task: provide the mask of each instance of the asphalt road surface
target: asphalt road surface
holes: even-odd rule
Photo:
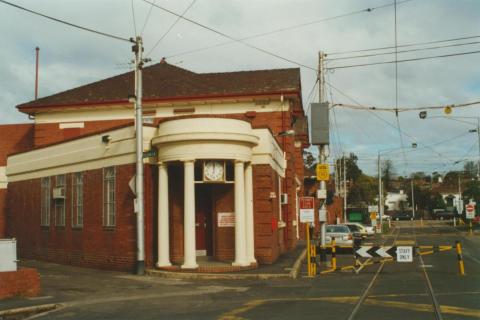
[[[454,245],[456,239],[462,242],[466,276],[460,276],[456,250],[450,250],[417,256],[409,263],[388,262],[368,265],[357,274],[350,272],[336,272],[309,278],[303,272],[297,280],[233,281],[202,281],[155,279],[147,278],[143,280],[127,275],[116,276],[115,284],[98,272],[96,284],[85,285],[83,294],[65,291],[62,296],[64,307],[36,318],[41,319],[259,319],[403,319],[480,319],[480,237],[460,233],[445,222],[424,222],[422,228],[419,222],[404,221],[396,223],[392,234],[372,241],[388,245],[423,246]],[[348,263],[354,259],[346,255],[339,258],[339,264]],[[61,283],[56,290],[50,289],[58,295]],[[422,249],[424,253],[430,250]]]

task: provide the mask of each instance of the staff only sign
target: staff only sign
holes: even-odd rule
[[[300,197],[299,201],[300,209],[300,222],[303,223],[313,223],[314,221],[314,198],[312,197]]]

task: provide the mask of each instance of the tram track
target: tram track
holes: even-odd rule
[[[443,320],[443,318],[440,305],[437,299],[429,276],[424,263],[423,257],[419,254],[418,266],[421,270],[422,276],[425,281],[426,290],[433,308],[434,319],[439,320]],[[372,290],[377,283],[384,268],[385,263],[381,263],[365,290],[363,291],[349,316],[348,315],[347,320],[355,320],[359,312],[365,304],[365,302],[371,295]],[[412,225],[414,246],[418,246],[417,239],[416,228],[414,224]],[[394,245],[401,233],[402,228],[398,225],[397,231],[393,239],[392,245]]]

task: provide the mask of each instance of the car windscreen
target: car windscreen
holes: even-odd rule
[[[360,231],[360,228],[356,225],[347,225],[349,229],[353,232]]]
[[[348,227],[344,225],[331,225],[326,227],[326,232],[333,233],[349,233],[350,231]]]

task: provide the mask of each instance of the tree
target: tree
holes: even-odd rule
[[[473,161],[469,161],[464,164],[464,168],[465,176],[468,178],[472,179],[476,177],[478,172],[478,164]]]
[[[350,204],[361,205],[365,205],[373,203],[377,195],[378,188],[378,184],[375,178],[362,174],[357,178],[357,179],[350,187],[348,191],[348,200]]]
[[[352,181],[353,183],[357,181],[358,179],[362,174],[362,170],[358,167],[357,162],[358,158],[354,153],[350,153],[349,157],[345,157],[346,167],[346,174],[347,180]],[[337,168],[341,171],[341,175],[343,175],[343,161],[344,157],[337,159],[336,165],[337,163]]]
[[[467,183],[462,194],[464,199],[468,201],[468,200],[472,199],[479,204],[480,204],[480,182],[475,180],[472,180],[468,182]]]
[[[431,197],[431,201],[430,208],[431,210],[436,209],[444,209],[446,208],[446,204],[441,194],[439,193],[434,193]]]
[[[388,191],[391,185],[392,177],[394,173],[393,162],[390,160],[386,160],[383,162],[382,171],[382,178],[384,185],[384,191]]]
[[[461,172],[457,171],[449,171],[445,176],[443,180],[443,183],[448,184],[457,184],[458,182],[458,178],[461,177]]]

